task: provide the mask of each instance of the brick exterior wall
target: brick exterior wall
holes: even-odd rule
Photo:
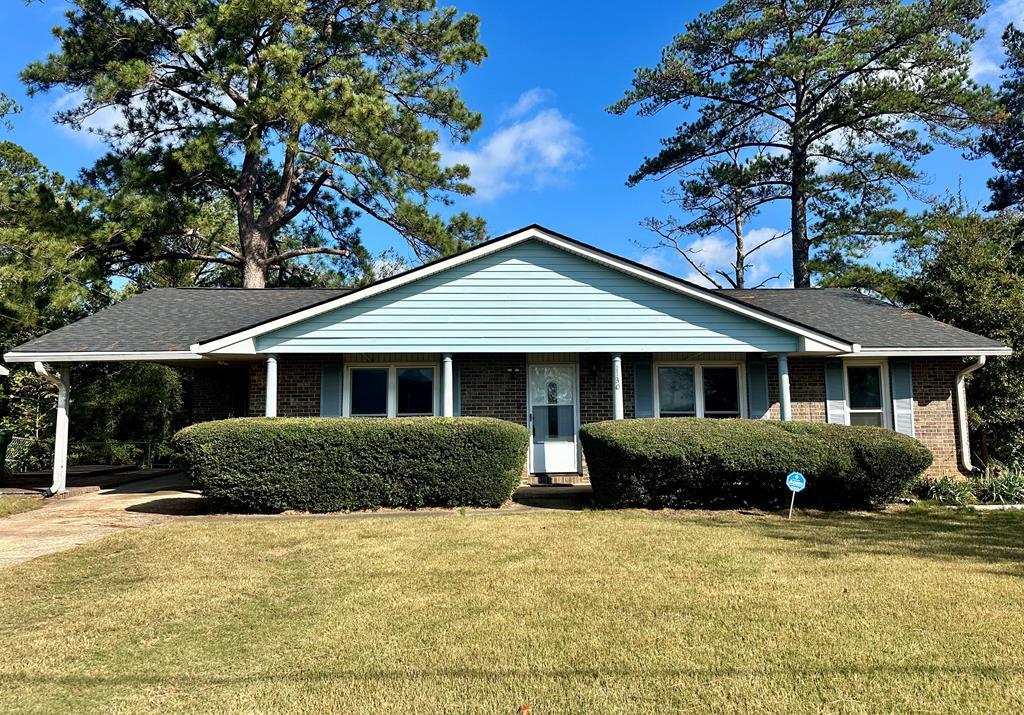
[[[244,416],[247,408],[248,366],[242,365],[195,368],[186,369],[190,377],[185,395],[185,416],[188,424]]]
[[[953,394],[955,375],[964,366],[961,358],[912,358],[911,363],[914,403],[915,437],[931,450],[934,456],[933,466],[926,472],[930,476],[954,476],[960,474],[958,455],[958,431]],[[789,362],[793,419],[821,423],[827,422],[824,368],[824,358],[790,358]],[[768,364],[769,398],[772,419],[779,419],[777,360],[769,357]]]
[[[789,362],[791,406],[793,420],[816,422],[827,422],[824,368],[826,361],[822,358],[802,358],[790,357]],[[770,414],[772,419],[780,419],[778,369],[777,360],[773,357],[768,359],[768,373]]]
[[[278,360],[278,417],[315,417],[320,415],[320,395],[321,367],[327,363],[339,364],[343,361],[341,355],[279,355]],[[265,409],[266,385],[266,365],[263,361],[249,364],[249,416],[263,416]]]
[[[958,358],[917,358],[912,360],[915,432],[918,439],[934,453],[935,461],[928,473],[933,476],[958,475],[958,436],[953,395],[955,375],[964,363]],[[526,425],[528,356],[519,354],[459,354],[461,414],[492,417]],[[240,366],[194,370],[190,409],[192,422],[236,416],[247,398],[249,415],[259,416],[264,412],[266,366],[262,361]],[[320,372],[322,364],[342,362],[339,355],[283,355],[278,358],[278,414],[282,416],[318,416],[320,407]],[[793,357],[789,359],[793,419],[826,423],[825,359]],[[611,355],[607,353],[579,354],[580,420],[582,424],[611,419]],[[623,358],[623,390],[625,418],[634,418],[634,361],[648,356],[625,354]],[[777,361],[768,357],[770,415],[774,420],[779,418]],[[585,461],[582,475],[558,475],[545,480],[563,484],[588,480]]]
[[[526,425],[527,399],[527,356],[520,354],[460,354],[455,356],[460,372],[460,386],[461,414],[465,416],[492,417]]]
[[[933,452],[934,462],[928,473],[932,476],[955,476],[961,473],[958,461],[958,449],[959,429],[957,425],[954,391],[956,373],[965,366],[961,358],[915,358],[911,363],[914,404],[915,436]]]

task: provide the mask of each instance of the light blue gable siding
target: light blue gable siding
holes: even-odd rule
[[[505,352],[704,351],[727,352],[797,350],[797,338],[781,330],[677,293],[532,239],[439,273],[286,327],[257,338],[258,351],[315,353],[358,352]]]

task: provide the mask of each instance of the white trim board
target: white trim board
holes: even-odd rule
[[[9,363],[60,362],[92,362],[109,361],[113,362],[144,361],[199,360],[204,359],[203,355],[188,351],[152,351],[150,352],[48,352],[11,352],[4,355],[5,361]]]
[[[982,355],[989,356],[1009,356],[1013,354],[1012,348],[1007,347],[989,348],[902,348],[898,349],[878,348],[862,348],[859,352],[841,354],[836,357],[842,358],[875,357],[973,357]]]
[[[380,282],[337,298],[229,335],[191,346],[191,351],[200,354],[228,352],[232,346],[252,339],[256,337],[439,273],[500,251],[528,240],[536,240],[590,261],[720,308],[772,326],[802,338],[806,346],[818,352],[856,352],[856,346],[720,296],[714,295],[683,280],[672,278],[614,258],[596,250],[559,237],[535,227],[531,227],[481,246]],[[247,351],[248,343],[241,347]]]

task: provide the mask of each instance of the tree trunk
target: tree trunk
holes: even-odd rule
[[[255,227],[240,227],[240,244],[242,248],[243,262],[243,287],[260,289],[266,286],[267,260],[269,249],[269,236],[265,235],[263,231]]]
[[[809,240],[807,234],[807,226],[805,185],[807,176],[807,160],[805,151],[801,148],[795,148],[791,154],[792,162],[791,187],[791,226],[794,288],[811,288],[811,278],[809,268]]]

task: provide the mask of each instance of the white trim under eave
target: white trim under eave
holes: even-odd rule
[[[201,360],[204,356],[188,351],[152,351],[150,352],[51,352],[43,353],[11,352],[4,355],[4,360],[9,363],[31,363],[38,362],[49,363],[72,362],[96,362],[161,361],[184,360]]]
[[[568,241],[532,227],[489,244],[394,277],[326,302],[205,343],[192,344],[191,352],[201,354],[218,352],[229,346],[276,330],[419,280],[500,251],[527,240],[534,239],[607,267],[656,285],[769,325],[824,346],[828,352],[848,352],[854,350],[853,345],[821,333],[763,313],[754,308],[709,293],[678,279],[672,279],[622,262],[573,242]]]
[[[983,355],[988,356],[1012,356],[1012,349],[1008,347],[999,348],[905,348],[897,349],[875,348],[862,348],[859,352],[842,354],[835,356],[840,358],[861,357],[971,357]]]

